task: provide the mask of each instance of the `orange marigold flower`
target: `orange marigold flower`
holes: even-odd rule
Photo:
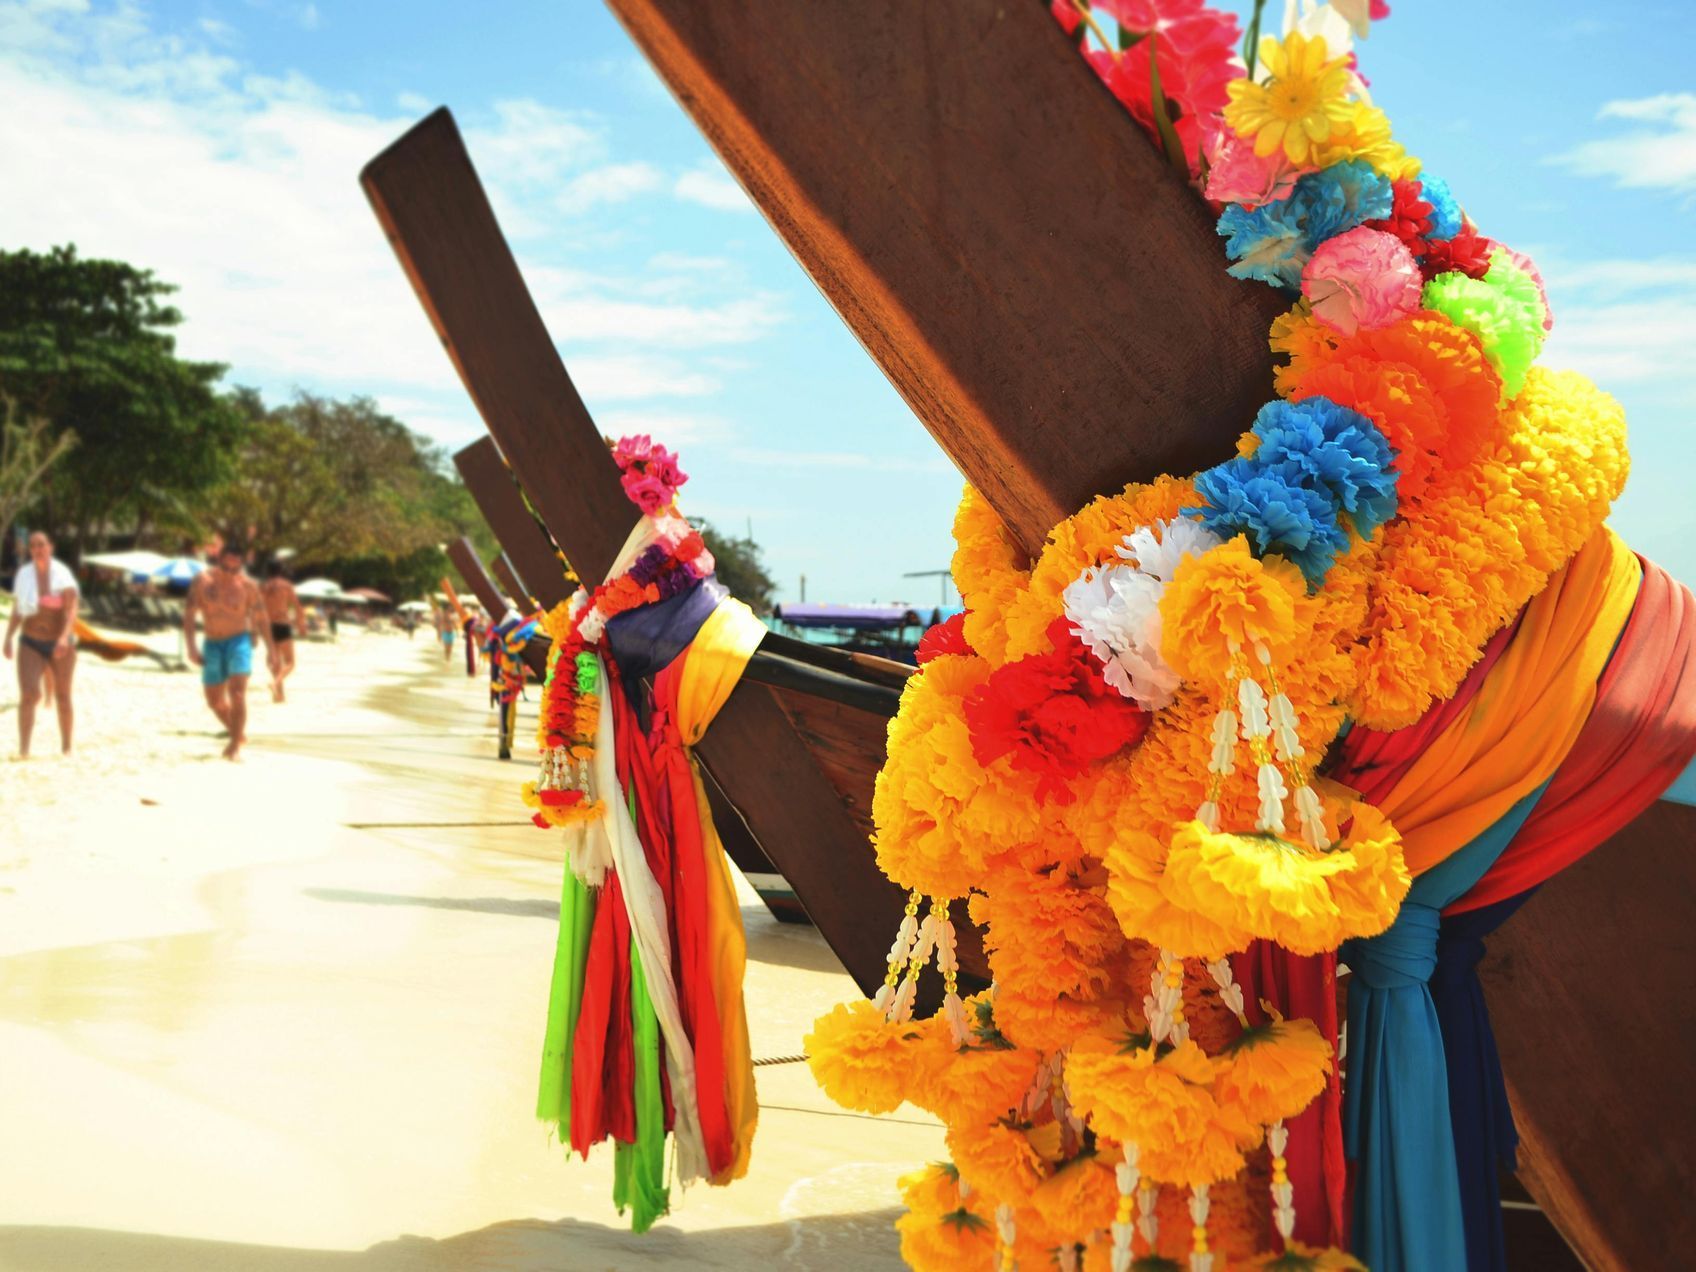
[[[1300,570],[1281,557],[1256,558],[1242,534],[1199,556],[1183,559],[1158,604],[1163,625],[1161,651],[1168,664],[1189,682],[1216,683],[1224,681],[1235,653],[1265,643],[1278,666],[1290,662],[1300,633],[1296,619],[1296,599],[1307,595],[1307,587]]]
[[[996,1204],[1024,1205],[1046,1174],[1042,1160],[1032,1143],[1028,1128],[998,1123],[989,1125],[954,1124],[948,1128],[946,1140],[951,1156],[965,1181]]]
[[[914,1077],[917,1061],[912,1043],[918,1036],[914,1025],[889,1022],[869,1001],[861,1000],[839,1005],[815,1021],[813,1029],[802,1042],[813,1077],[830,1098],[848,1108],[874,1114],[894,1111],[903,1101],[906,1088]]]
[[[1285,1019],[1275,1014],[1271,1021],[1248,1029],[1224,1051],[1225,1064],[1214,1083],[1215,1095],[1222,1103],[1239,1108],[1252,1123],[1264,1125],[1297,1116],[1325,1087],[1332,1064],[1332,1050],[1310,1019]]]

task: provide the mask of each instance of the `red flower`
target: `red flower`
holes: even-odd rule
[[[1491,240],[1478,234],[1468,223],[1450,240],[1430,240],[1426,246],[1426,254],[1421,264],[1423,276],[1428,281],[1445,272],[1460,272],[1476,279],[1483,278],[1490,266],[1490,255],[1497,245]]]
[[[1151,715],[1107,685],[1087,648],[1072,635],[1068,621],[1060,617],[1048,629],[1053,651],[1024,658],[999,668],[967,701],[964,710],[976,760],[985,766],[1006,755],[1015,768],[1039,775],[1038,799],[1071,803],[1067,782],[1090,766],[1138,743],[1147,729]]]
[[[967,612],[962,611],[943,622],[928,628],[917,646],[916,660],[921,667],[935,658],[948,655],[968,655],[974,652],[967,642],[964,633],[964,623]]]
[[[1416,259],[1423,258],[1430,249],[1425,237],[1430,233],[1433,206],[1422,199],[1422,188],[1418,180],[1403,179],[1392,182],[1393,206],[1390,217],[1366,222],[1368,227],[1390,233],[1401,239]]]

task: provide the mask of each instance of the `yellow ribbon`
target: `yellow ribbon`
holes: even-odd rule
[[[732,692],[767,629],[745,604],[732,598],[721,603],[703,623],[690,646],[680,671],[675,719],[690,760],[709,878],[707,893],[707,928],[711,982],[722,1019],[727,1106],[735,1150],[731,1166],[711,1179],[713,1184],[726,1184],[746,1174],[758,1113],[747,1019],[742,991],[746,960],[746,940],[730,866],[714,823],[699,764],[692,750]]]
[[[1517,633],[1463,713],[1433,741],[1380,803],[1401,836],[1408,867],[1415,876],[1433,867],[1499,820],[1512,806],[1547,780],[1565,759],[1592,710],[1600,676],[1632,611],[1641,577],[1640,561],[1612,531],[1604,527],[1594,535],[1528,606]]]

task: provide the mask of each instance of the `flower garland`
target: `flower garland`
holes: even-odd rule
[[[1278,397],[1260,410],[1230,458],[1193,477],[1163,476],[1096,499],[1052,529],[1035,561],[1025,560],[987,502],[968,488],[956,514],[953,574],[967,612],[927,635],[894,721],[872,808],[879,868],[911,894],[883,993],[823,1016],[805,1045],[816,1079],[844,1105],[883,1112],[908,1099],[945,1120],[951,1161],[904,1180],[903,1257],[920,1269],[984,1264],[1129,1269],[1142,1257],[1213,1267],[1353,1268],[1352,1256],[1297,1243],[1284,1128],[1324,1087],[1334,1059],[1311,1021],[1251,1022],[1227,957],[1259,938],[1305,954],[1387,929],[1411,884],[1398,833],[1381,812],[1318,771],[1344,722],[1400,728],[1455,691],[1484,646],[1597,529],[1627,475],[1623,412],[1584,378],[1534,365],[1552,319],[1534,266],[1477,231],[1446,185],[1400,147],[1351,66],[1347,41],[1375,15],[1366,3],[1292,5],[1294,25],[1221,75],[1176,63],[1180,19],[1199,31],[1224,31],[1194,0],[1122,0],[1099,8],[1150,39],[1154,116],[1185,90],[1185,138],[1209,157],[1204,179],[1234,275],[1282,290],[1293,306],[1271,326]],[[946,901],[966,895],[985,936],[994,989],[970,999],[956,994]],[[1084,0],[1057,0],[1055,13],[1151,133],[1121,53]],[[917,974],[934,951],[945,970],[943,1009],[929,1021],[911,1019]]]
[[[521,795],[538,828],[576,826],[598,820],[606,810],[594,793],[592,770],[601,706],[601,666],[598,650],[608,622],[620,614],[673,597],[713,572],[714,562],[700,534],[675,512],[674,491],[685,479],[671,454],[644,435],[620,440],[612,448],[624,476],[624,490],[643,511],[647,544],[626,569],[590,592],[581,588],[540,620],[551,641],[538,725],[540,763],[537,779],[522,786]],[[649,507],[662,491],[664,503]]]

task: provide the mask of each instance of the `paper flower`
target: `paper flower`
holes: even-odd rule
[[[1233,277],[1256,280],[1291,290],[1299,288],[1303,269],[1311,253],[1301,219],[1301,209],[1293,199],[1283,199],[1251,210],[1237,205],[1227,207],[1218,221],[1217,232],[1226,238],[1226,250],[1233,263],[1227,269]]]
[[[1418,263],[1401,240],[1389,233],[1360,226],[1321,243],[1302,271],[1302,290],[1317,318],[1346,335],[1361,327],[1377,328],[1414,313],[1420,306],[1421,273]]]
[[[1264,84],[1238,78],[1228,85],[1229,103],[1225,109],[1225,120],[1240,137],[1253,137],[1256,154],[1269,155],[1280,149],[1292,164],[1309,165],[1317,145],[1330,136],[1333,124],[1346,120],[1349,74],[1345,58],[1332,58],[1323,38],[1309,39],[1297,33],[1281,41],[1268,37],[1262,41],[1258,58],[1270,76]]]
[[[1397,834],[1382,813],[1364,803],[1355,803],[1344,839],[1324,853],[1272,834],[1215,832],[1197,820],[1183,824],[1173,835],[1160,887],[1175,905],[1306,956],[1335,950],[1346,938],[1378,935],[1394,921],[1411,882]]]
[[[965,637],[964,630],[968,612],[960,611],[941,623],[927,628],[916,649],[915,660],[922,667],[937,657],[967,655],[973,652]]]
[[[1332,1050],[1310,1019],[1287,1020],[1275,1015],[1272,1020],[1248,1028],[1224,1050],[1225,1064],[1215,1082],[1216,1097],[1223,1103],[1239,1108],[1249,1120],[1261,1126],[1296,1117],[1323,1091],[1332,1065]]]
[[[1304,591],[1301,575],[1287,563],[1255,558],[1245,537],[1240,535],[1200,557],[1189,559],[1180,567],[1162,599],[1163,655],[1187,680],[1223,682],[1234,652],[1252,648],[1256,642],[1265,644],[1278,662],[1285,662],[1293,650],[1297,632],[1295,602]]]
[[[1382,109],[1362,101],[1352,101],[1345,104],[1328,137],[1314,145],[1309,162],[1316,167],[1323,167],[1351,158],[1363,159],[1392,181],[1417,176],[1421,165],[1393,138],[1391,124]]]
[[[1198,475],[1196,489],[1206,502],[1199,510],[1203,524],[1223,538],[1245,534],[1258,555],[1280,554],[1299,566],[1311,587],[1317,588],[1340,552],[1347,550],[1348,540],[1337,519],[1338,509],[1329,499],[1277,470],[1262,468],[1250,459],[1237,458]]]
[[[1497,251],[1485,276],[1480,280],[1457,273],[1447,273],[1429,282],[1424,289],[1424,306],[1448,317],[1452,322],[1477,336],[1488,359],[1500,375],[1505,395],[1510,399],[1518,394],[1543,344],[1545,311],[1536,282],[1503,251]]]
[[[1348,513],[1356,533],[1367,539],[1395,514],[1397,474],[1392,469],[1392,452],[1382,433],[1368,417],[1316,395],[1297,403],[1273,401],[1259,411],[1252,432],[1261,440],[1253,461],[1265,467],[1278,467],[1287,476],[1298,474],[1304,485],[1323,490],[1339,508]]]
[[[1300,211],[1304,231],[1309,248],[1316,249],[1324,242],[1369,220],[1389,216],[1393,207],[1392,183],[1363,159],[1348,159],[1302,176],[1292,196]]]
[[[1553,323],[1552,310],[1544,280],[1532,258],[1510,247],[1503,246],[1501,250],[1505,252],[1513,263],[1519,267],[1533,282],[1537,290],[1543,313],[1542,322],[1545,334],[1552,330]]]
[[[875,1114],[891,1112],[901,1104],[915,1063],[906,1035],[913,1032],[912,1025],[892,1023],[867,999],[839,1005],[815,1021],[813,1029],[803,1040],[803,1049],[815,1080],[834,1101],[849,1108]]]
[[[1469,226],[1465,226],[1450,239],[1427,239],[1425,255],[1421,258],[1421,269],[1424,278],[1429,281],[1445,273],[1461,273],[1473,278],[1482,278],[1488,270],[1491,257],[1496,247],[1492,240],[1479,234]]]
[[[1432,205],[1422,198],[1420,181],[1403,179],[1392,182],[1392,203],[1390,213],[1365,223],[1371,228],[1393,234],[1403,242],[1416,259],[1422,258],[1428,250],[1427,240],[1431,227]]]
[[[1125,563],[1090,567],[1066,588],[1061,600],[1073,632],[1103,664],[1103,678],[1112,687],[1150,712],[1168,706],[1181,680],[1160,657],[1161,631],[1158,602],[1170,577],[1185,556],[1201,554],[1222,542],[1217,536],[1190,518],[1173,518],[1127,535],[1115,551]]]
[[[1048,631],[1053,649],[999,667],[964,705],[976,762],[986,766],[1005,756],[1016,769],[1038,775],[1037,799],[1053,798],[1063,803],[1072,799],[1066,783],[1091,764],[1136,744],[1146,731],[1149,715],[1107,685],[1087,648],[1073,636],[1064,617],[1055,620]]]
[[[654,443],[649,435],[642,434],[623,437],[613,447],[613,456],[621,471],[621,484],[627,496],[647,515],[656,515],[671,505],[678,490],[688,479],[679,466],[677,457],[661,445]]]
[[[1462,211],[1446,180],[1434,174],[1422,173],[1420,180],[1421,198],[1431,205],[1431,228],[1428,238],[1441,241],[1452,239],[1463,228],[1464,220]]]
[[[1293,192],[1302,170],[1288,161],[1281,148],[1263,156],[1256,154],[1252,142],[1226,132],[1221,137],[1211,159],[1205,196],[1214,202],[1238,205],[1249,210],[1284,199]]]

